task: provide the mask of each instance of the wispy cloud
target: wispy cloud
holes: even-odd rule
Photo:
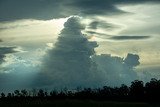
[[[114,36],[109,39],[116,40],[141,40],[151,38],[151,36]]]
[[[117,28],[119,28],[119,26],[111,23],[107,23],[109,22],[98,20],[100,21],[94,21],[89,24],[88,27],[90,29],[96,30],[97,29],[102,29],[107,30],[107,29],[111,30]]]
[[[104,33],[100,33],[95,31],[85,31],[86,33],[90,35],[90,34],[94,35],[98,35],[98,37],[101,37],[102,36],[104,37],[111,36]]]

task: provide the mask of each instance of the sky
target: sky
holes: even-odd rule
[[[120,86],[121,84],[125,84],[129,85],[131,81],[138,79],[146,82],[153,78],[160,79],[160,24],[159,20],[160,14],[160,0],[13,0],[0,0],[0,80],[0,91],[7,91],[26,88],[37,88],[60,89],[65,87],[69,88],[84,87],[100,87],[105,85],[112,86]]]

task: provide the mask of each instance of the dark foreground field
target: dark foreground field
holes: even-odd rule
[[[36,106],[41,107],[160,107],[160,104],[147,103],[143,103],[137,102],[138,103],[132,102],[117,102],[113,101],[115,102],[109,101],[99,101],[85,100],[81,101],[83,100],[57,100],[51,101],[47,100],[45,101],[38,100],[34,101],[4,101],[0,102],[0,107],[38,107]]]

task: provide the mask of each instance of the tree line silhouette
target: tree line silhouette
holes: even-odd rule
[[[37,99],[44,99],[48,100],[53,99],[78,99],[82,100],[86,99],[97,100],[101,100],[120,101],[142,101],[159,102],[160,100],[160,80],[158,80],[154,78],[153,77],[150,81],[145,84],[144,83],[143,81],[137,80],[133,81],[130,86],[125,85],[123,84],[119,87],[111,87],[105,86],[101,88],[92,89],[90,88],[85,88],[81,89],[80,87],[75,90],[67,90],[67,88],[64,89],[60,91],[53,90],[49,92],[45,90],[41,89],[38,90],[34,89],[31,91],[27,91],[26,89],[20,90],[16,90],[12,93],[5,94],[2,91],[0,100],[13,100],[22,99],[26,100],[26,99],[30,100]]]

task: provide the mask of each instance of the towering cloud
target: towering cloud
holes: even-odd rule
[[[72,17],[64,24],[64,28],[61,32],[59,36],[54,48],[48,51],[45,57],[44,62],[42,65],[43,67],[42,72],[41,76],[42,74],[45,79],[45,75],[47,79],[46,83],[52,82],[50,83],[54,85],[55,86],[62,87],[66,86],[67,87],[88,86],[97,86],[101,83],[100,80],[100,73],[96,68],[95,63],[92,61],[91,56],[95,54],[94,48],[98,46],[96,42],[92,42],[87,40],[87,39],[81,32],[81,30],[85,28],[84,27],[80,22],[79,18],[77,17]]]
[[[70,17],[64,25],[64,29],[62,29],[62,30],[59,37],[58,37],[57,41],[52,49],[48,50],[44,58],[42,65],[42,71],[37,78],[36,82],[34,83],[44,86],[44,85],[48,86],[52,86],[57,88],[61,88],[66,87],[71,88],[79,86],[86,87],[92,87],[108,85],[113,86],[121,85],[122,83],[127,84],[136,79],[138,79],[137,73],[133,69],[140,64],[139,60],[139,56],[134,54],[128,54],[126,58],[116,57],[117,56],[114,57],[108,54],[96,55],[94,49],[98,46],[96,42],[92,42],[87,40],[87,39],[81,32],[84,28],[84,27],[80,22],[79,18],[77,17]]]

